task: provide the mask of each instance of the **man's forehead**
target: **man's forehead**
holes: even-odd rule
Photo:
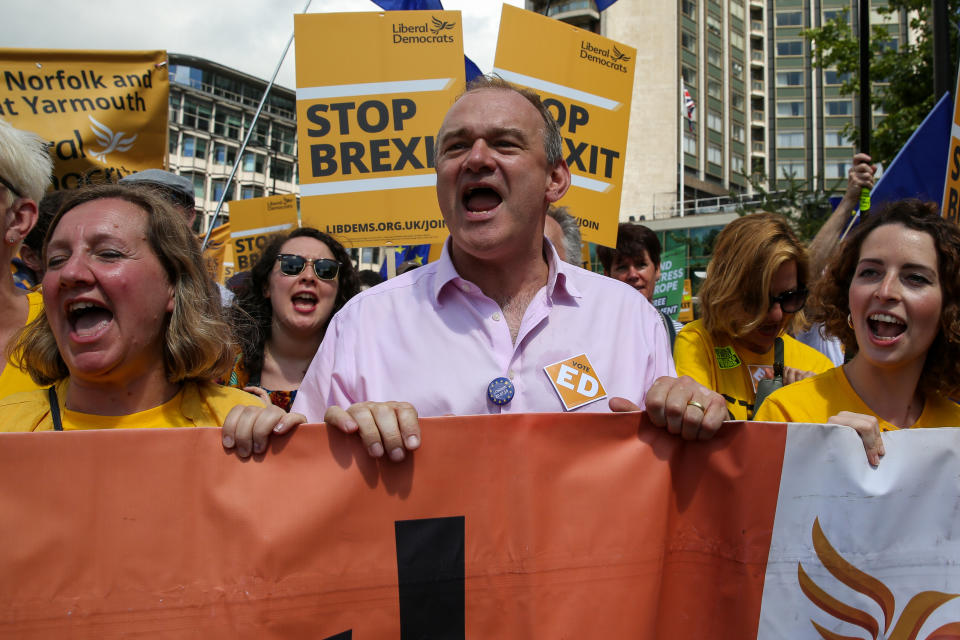
[[[535,129],[542,129],[542,119],[534,106],[523,96],[513,90],[496,88],[484,88],[468,92],[459,97],[448,111],[441,128],[442,132],[463,127],[465,123],[478,123],[499,128],[519,128],[531,126]]]

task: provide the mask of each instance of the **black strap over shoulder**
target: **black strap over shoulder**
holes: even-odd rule
[[[774,361],[773,365],[774,379],[778,379],[782,381],[782,379],[784,372],[784,343],[782,337],[777,337],[775,341],[774,350]]]
[[[63,431],[62,421],[61,418],[57,393],[56,394],[55,386],[48,387],[48,401],[49,403],[51,416],[55,431]]]

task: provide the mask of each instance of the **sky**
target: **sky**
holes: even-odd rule
[[[3,47],[28,48],[143,50],[163,49],[172,52],[202,57],[267,80],[272,74],[293,29],[292,14],[302,12],[306,0],[167,0],[151,3],[110,0],[89,0],[82,4],[73,0],[38,0],[31,2],[0,0],[0,6],[5,5]],[[444,9],[462,11],[465,52],[485,73],[492,70],[502,4],[501,0],[443,0]],[[368,11],[380,10],[371,0],[312,0],[308,13]],[[276,81],[281,85],[295,89],[294,50],[292,46]],[[507,4],[523,7],[523,0],[505,0]]]

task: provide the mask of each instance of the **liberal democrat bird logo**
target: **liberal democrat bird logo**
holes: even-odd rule
[[[847,604],[832,596],[814,582],[804,570],[802,564],[798,562],[798,580],[802,591],[816,606],[837,619],[862,628],[875,640],[880,637],[890,640],[914,640],[926,620],[937,608],[960,595],[933,591],[924,591],[913,596],[902,611],[892,631],[888,635],[895,606],[895,598],[889,588],[877,579],[858,569],[842,557],[832,546],[823,532],[818,518],[814,522],[812,533],[814,548],[824,567],[840,582],[875,601],[883,613],[883,626],[881,635],[880,622],[869,613]],[[960,620],[942,626],[927,636],[927,640],[935,639],[940,640],[960,638]],[[852,638],[828,630],[811,620],[812,625],[824,640],[838,640]]]
[[[436,17],[432,17],[433,28],[430,29],[431,33],[436,35],[440,33],[440,31],[451,29],[455,26],[456,22],[448,22],[444,20],[441,20]]]
[[[91,116],[87,116],[92,123],[91,128],[97,140],[104,148],[100,150],[92,150],[90,155],[106,165],[106,155],[115,151],[124,152],[130,149],[137,138],[137,134],[124,138],[125,132],[120,131],[115,133],[108,127],[99,122]]]
[[[614,45],[613,52],[612,61],[619,61],[621,60],[625,62],[630,60],[632,58],[623,53]]]

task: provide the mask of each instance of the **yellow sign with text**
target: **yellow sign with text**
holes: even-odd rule
[[[261,198],[244,199],[230,202],[230,236],[233,253],[233,265],[236,272],[246,271],[252,268],[259,258],[262,251],[273,235],[291,230],[298,226],[296,197],[292,193]]]
[[[377,246],[389,244],[421,244],[441,242],[448,234],[435,198],[434,139],[446,111],[464,87],[464,64],[460,13],[455,11],[393,11],[377,13],[330,13],[295,15],[298,136],[302,222],[337,237],[345,246]]]
[[[634,48],[544,16],[504,4],[493,72],[513,83],[525,86],[539,93],[559,124],[563,138],[563,153],[572,173],[572,187],[561,201],[578,221],[584,241],[614,247],[616,242],[636,55]]]
[[[568,411],[605,398],[606,394],[599,375],[591,365],[586,354],[581,354],[577,356],[543,367],[551,383]]]
[[[234,266],[233,247],[230,236],[230,224],[226,223],[215,228],[211,231],[209,240],[204,250],[203,256],[206,268],[211,278],[222,285],[234,274]]]
[[[169,81],[165,51],[134,51],[128,52],[24,49],[0,49],[0,116],[15,127],[34,132],[50,142],[54,162],[53,189],[74,189],[86,180],[94,182],[113,181],[125,175],[146,169],[166,167]]]
[[[956,223],[960,222],[960,92],[960,73],[958,73],[956,89],[954,95],[955,101],[951,132],[950,148],[947,161],[947,168],[944,191],[941,206],[942,215]]]

